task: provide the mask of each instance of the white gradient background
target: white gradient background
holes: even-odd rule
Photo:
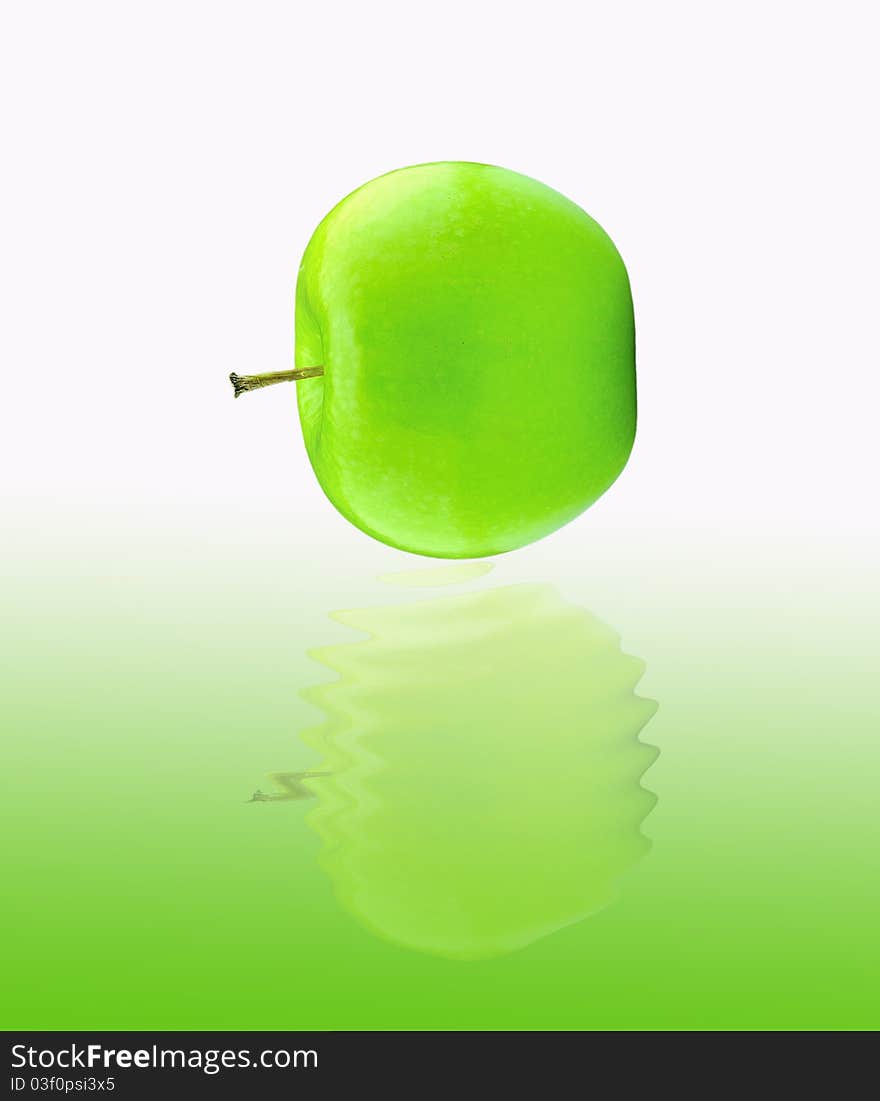
[[[771,543],[780,538],[844,547],[876,537],[876,407],[880,390],[875,334],[878,285],[875,25],[868,5],[756,4],[456,4],[423,11],[406,4],[6,4],[0,52],[3,112],[2,292],[4,477],[8,507],[46,523],[70,509],[139,517],[164,528],[205,510],[234,532],[258,526],[271,544],[273,524],[295,516],[311,542],[367,544],[330,510],[305,466],[289,391],[230,402],[228,372],[284,369],[291,363],[293,287],[299,258],[315,224],[338,199],[369,178],[396,166],[443,158],[490,161],[539,177],[583,205],[612,234],[630,269],[637,311],[641,425],[632,464],[605,502],[555,540],[555,550],[625,532],[639,539],[708,537]]]

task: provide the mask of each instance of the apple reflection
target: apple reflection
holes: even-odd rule
[[[640,825],[657,800],[639,781],[659,752],[638,738],[658,705],[634,693],[645,665],[622,651],[616,634],[590,614],[566,602],[550,584],[521,584],[398,605],[335,613],[333,618],[368,637],[315,650],[312,655],[339,677],[304,693],[325,713],[326,721],[302,734],[303,741],[321,754],[320,768],[296,781],[318,797],[307,819],[322,841],[321,861],[343,906],[375,934],[409,948],[446,957],[474,960],[507,954],[603,908],[614,896],[616,879],[649,850]]]

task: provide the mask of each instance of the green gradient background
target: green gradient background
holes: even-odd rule
[[[444,596],[523,580],[554,583],[575,603],[594,610],[648,666],[637,691],[661,703],[642,736],[662,751],[643,781],[660,799],[642,827],[654,846],[621,880],[619,897],[600,912],[502,958],[461,962],[422,954],[374,937],[341,908],[318,861],[319,840],[305,822],[309,802],[246,803],[269,773],[315,767],[318,758],[298,737],[321,717],[297,692],[332,677],[304,651],[351,639],[351,631],[327,617],[336,609],[425,599],[426,594],[385,585],[332,553],[316,569],[291,573],[282,549],[268,562],[229,547],[207,567],[197,553],[164,556],[148,546],[133,560],[81,546],[53,559],[64,568],[22,558],[3,622],[4,765],[3,833],[8,847],[2,911],[3,1026],[31,1029],[858,1029],[877,1027],[880,972],[877,809],[878,699],[870,681],[876,662],[877,573],[834,558],[797,570],[741,555],[696,570],[666,558],[649,580],[618,554],[541,575],[511,556],[490,574],[441,591]]]

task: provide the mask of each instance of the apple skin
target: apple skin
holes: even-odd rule
[[[610,238],[580,207],[542,183],[506,169],[476,163],[442,162],[404,168],[370,181],[344,199],[321,222],[307,246],[299,272],[296,296],[296,367],[324,365],[324,376],[297,382],[299,413],[309,460],[327,497],[348,520],[378,540],[411,552],[441,558],[476,558],[503,553],[540,539],[578,516],[612,484],[629,458],[636,427],[635,348],[631,293],[626,269]]]

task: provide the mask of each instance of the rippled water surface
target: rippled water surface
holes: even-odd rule
[[[877,1024],[878,955],[877,698],[872,685],[876,599],[852,572],[832,595],[807,578],[780,586],[773,577],[666,569],[656,578],[638,577],[625,561],[601,574],[576,564],[544,573],[502,561],[495,570],[421,566],[367,570],[332,560],[294,572],[280,559],[205,571],[199,562],[156,565],[145,554],[142,566],[71,563],[67,576],[47,580],[27,565],[8,603],[4,634],[6,876],[2,912],[7,1026],[59,1028],[862,1028]]]

